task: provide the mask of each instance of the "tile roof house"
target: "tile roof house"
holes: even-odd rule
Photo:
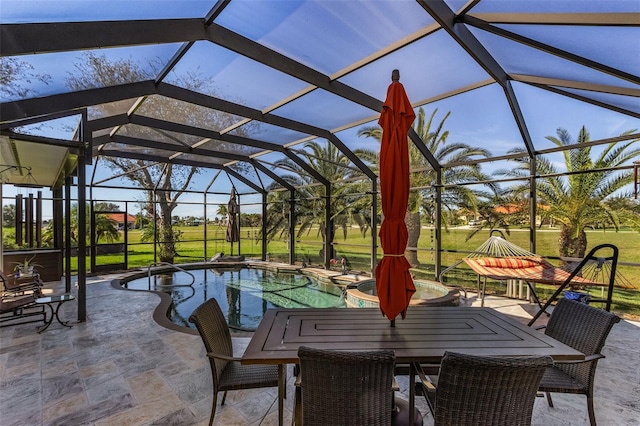
[[[118,229],[124,229],[125,223],[125,213],[110,213],[106,215],[111,219],[114,220],[118,223]],[[136,219],[134,215],[126,214],[126,218],[127,224],[128,229],[134,229]]]

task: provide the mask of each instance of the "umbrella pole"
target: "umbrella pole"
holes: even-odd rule
[[[390,320],[390,327],[394,328],[395,326],[395,319],[391,319],[393,320]]]

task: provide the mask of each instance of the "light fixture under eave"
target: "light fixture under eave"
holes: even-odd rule
[[[26,166],[22,166],[14,164],[0,164],[0,180],[4,183],[8,183],[9,179],[5,179],[3,175],[5,172],[9,172],[21,174],[26,170],[27,174],[23,176],[22,182],[14,183],[14,186],[20,186],[27,187],[40,188],[43,186],[38,184],[31,172],[31,167]]]
[[[0,164],[0,168],[1,167],[4,169],[0,170],[0,174],[1,176],[4,172],[12,170],[17,170],[21,167],[20,166],[12,165]]]
[[[20,166],[22,167],[20,168],[26,169],[27,173],[24,177],[22,181],[18,183],[16,183],[13,185],[17,187],[36,188],[43,188],[43,185],[38,184],[38,183],[34,177],[31,172],[32,171],[31,167]]]

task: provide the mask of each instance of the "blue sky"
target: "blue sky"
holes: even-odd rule
[[[338,80],[380,100],[385,96],[391,69],[400,67],[401,79],[412,102],[419,104],[450,90],[487,79],[488,75],[442,30],[350,73],[343,68],[386,47],[395,41],[433,23],[433,19],[415,2],[358,2],[354,1],[328,2],[287,1],[274,3],[233,0],[217,19],[217,23],[328,75],[336,73]],[[201,41],[190,50],[166,81],[176,84],[193,70],[215,81],[216,96],[262,110],[304,88],[307,84],[211,43]],[[211,0],[174,1],[170,0],[50,1],[0,0],[0,23],[203,17],[214,4]],[[505,154],[514,147],[523,144],[501,86],[491,85],[425,105],[427,116],[437,107],[439,118],[452,111],[445,128],[450,132],[449,140],[487,148],[496,156]],[[581,102],[514,81],[513,86],[536,150],[553,146],[545,138],[562,126],[575,136],[584,124],[590,130],[592,140],[612,137],[631,129],[640,129],[640,119]],[[572,28],[520,26],[516,29],[525,35],[636,74],[640,71],[640,37],[635,37],[637,28]],[[633,84],[474,29],[474,33],[505,70],[515,74],[542,74],[552,79],[569,75],[587,83],[627,87]],[[333,130],[348,123],[370,118],[375,125],[377,113],[346,101],[335,102],[335,95],[318,89],[272,112],[277,115]],[[495,2],[482,0],[477,7],[484,12],[539,12],[552,11],[603,12],[640,11],[640,1],[589,2],[565,0],[538,2]],[[32,82],[35,96],[67,92],[66,81],[82,52],[44,54],[20,57],[31,65],[35,73],[46,73],[52,78],[49,84]],[[153,60],[170,58],[178,48],[178,43],[98,50],[94,52],[114,60],[131,58],[144,68]],[[357,137],[360,125],[336,133],[351,150],[363,147],[378,149],[375,140]],[[64,139],[75,124],[71,117],[42,127],[36,133]],[[276,132],[264,125],[257,139],[287,143],[303,136],[294,132]],[[640,110],[640,99],[597,93],[593,97],[599,97],[635,111]],[[220,176],[213,190],[226,193],[231,187],[228,179]],[[195,187],[204,188],[210,180],[214,170],[196,178]],[[94,198],[118,197],[119,193],[95,189]],[[486,172],[509,165],[503,163],[483,165]],[[177,215],[192,214],[193,207],[179,207]],[[109,177],[109,171],[97,170],[96,181]],[[466,2],[452,0],[447,3],[455,9]],[[13,196],[15,189],[5,186],[4,196]],[[189,194],[185,199],[199,201],[202,196]],[[221,204],[229,197],[221,197]]]

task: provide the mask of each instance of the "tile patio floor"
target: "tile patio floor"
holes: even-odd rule
[[[198,336],[169,330],[155,323],[151,316],[160,299],[155,294],[117,290],[109,285],[113,276],[88,279],[87,289],[87,322],[75,324],[69,329],[55,323],[42,334],[37,334],[35,323],[0,329],[0,426],[60,425],[208,425],[211,400],[211,379],[209,367],[204,357],[204,348]],[[640,322],[622,321],[613,328],[603,353],[607,356],[598,366],[595,400],[597,418],[600,425],[640,425]],[[229,392],[226,403],[217,410],[215,425],[277,425],[277,389]],[[548,408],[545,398],[537,398],[534,410],[533,425],[587,425],[586,397],[554,394],[555,408]],[[520,301],[488,296],[487,305],[526,321],[530,318]],[[77,303],[69,302],[63,305],[60,316],[73,321],[77,316]],[[288,387],[289,398],[285,401],[285,423],[290,424],[292,403],[291,380]],[[247,345],[248,337],[234,338],[239,351]],[[49,285],[49,291],[60,294],[63,285]],[[422,400],[416,400],[423,413],[428,413]],[[425,415],[424,421],[427,426],[433,423],[431,415]],[[400,385],[406,389],[406,378],[399,378]],[[478,304],[472,296],[468,303]]]

